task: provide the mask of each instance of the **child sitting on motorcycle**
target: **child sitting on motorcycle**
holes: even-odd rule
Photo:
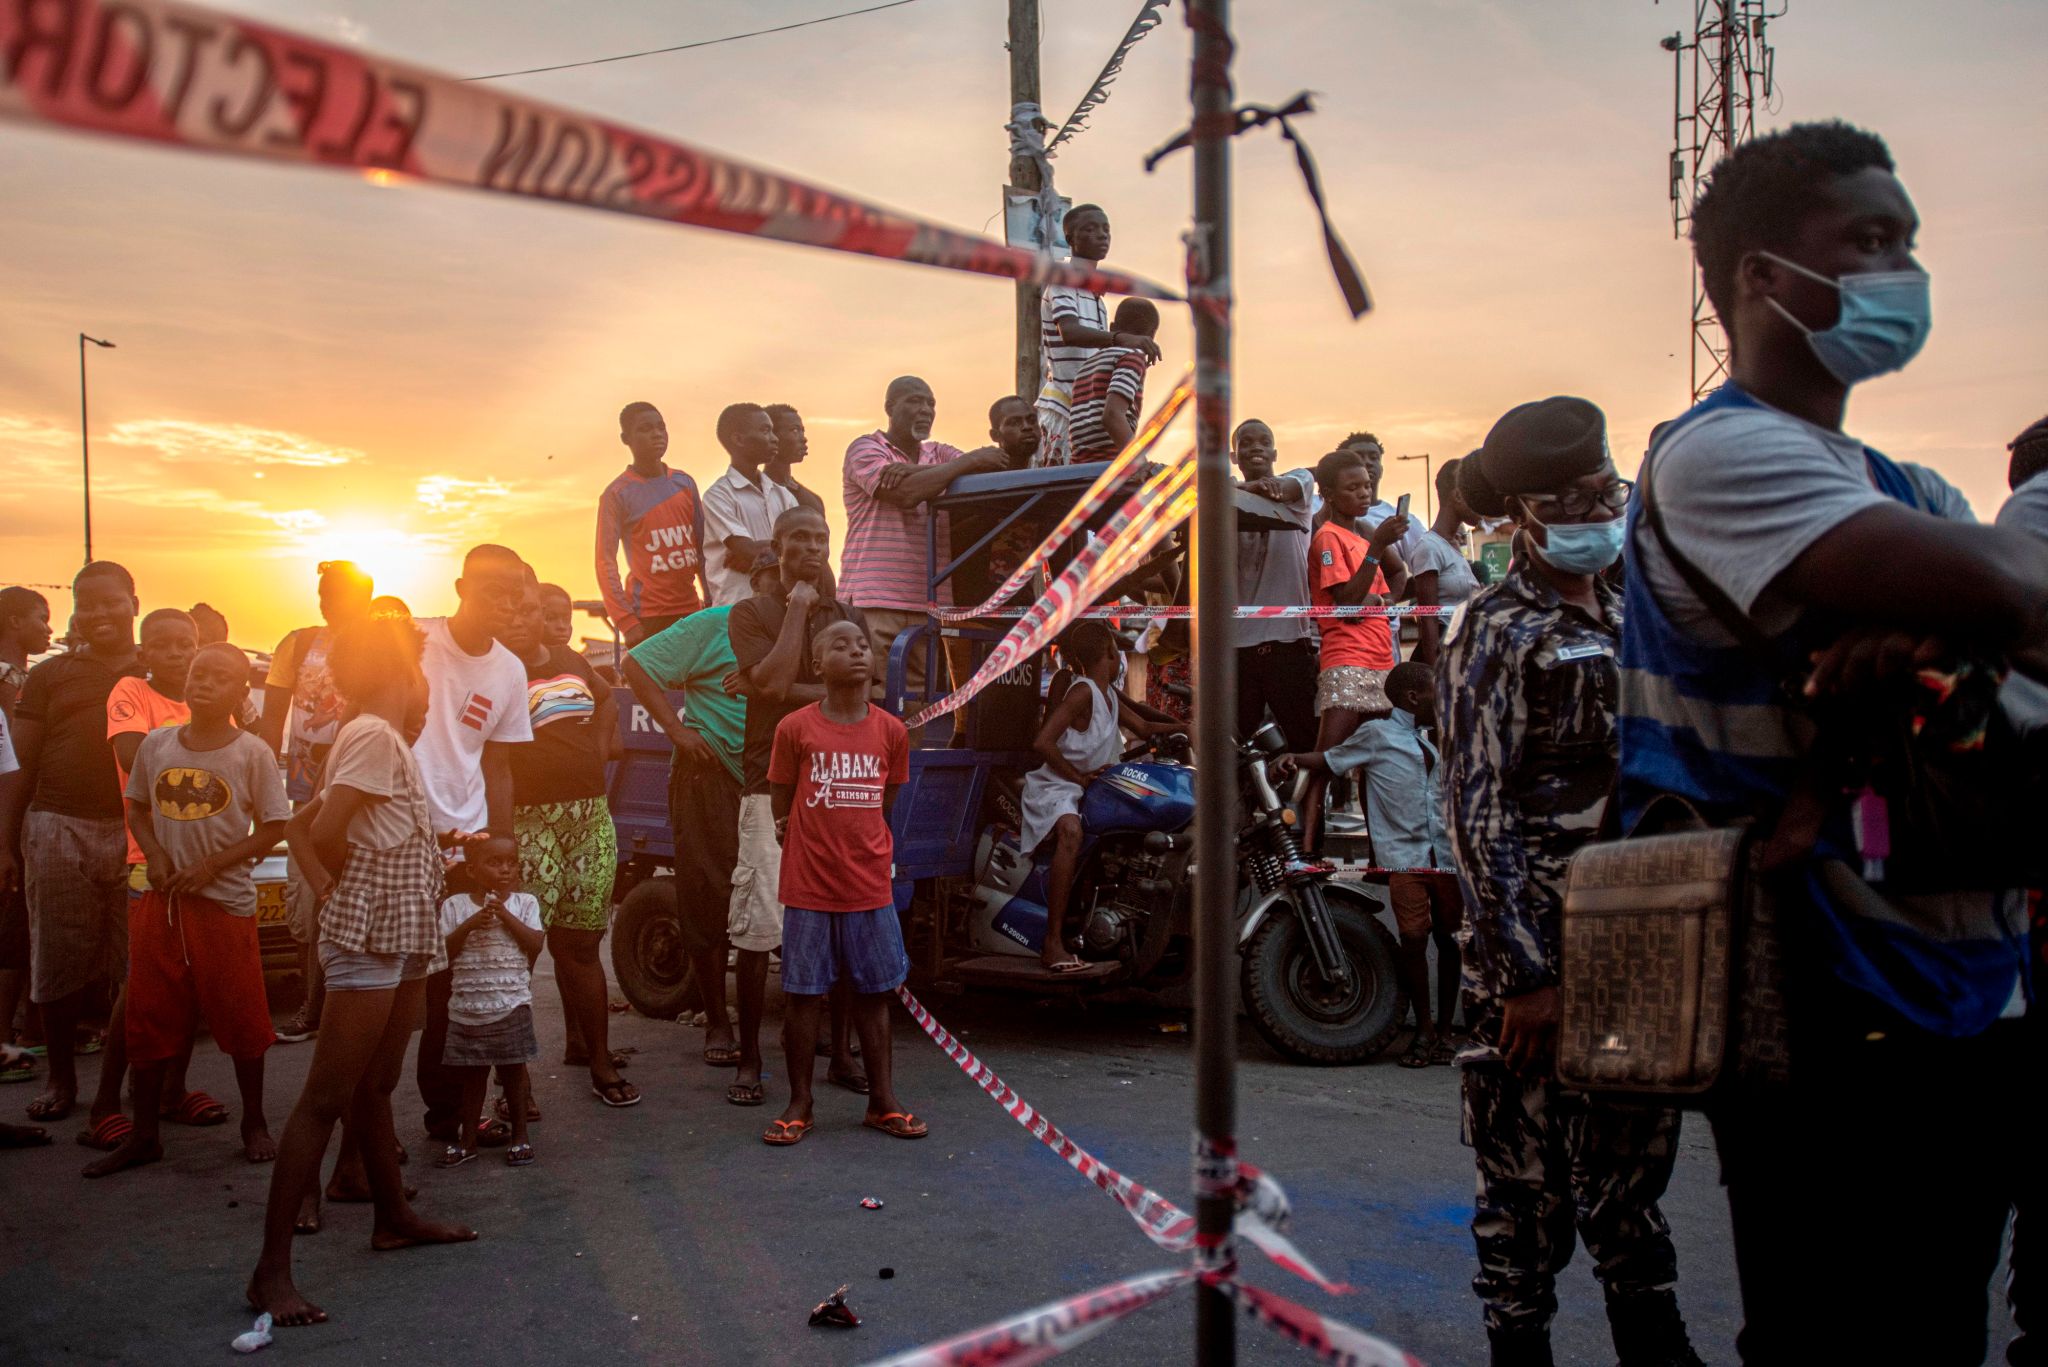
[[[1033,745],[1043,763],[1027,775],[1022,792],[1020,848],[1034,855],[1049,838],[1054,842],[1048,875],[1048,921],[1041,952],[1042,965],[1054,975],[1080,971],[1086,965],[1068,949],[1062,933],[1082,847],[1083,829],[1079,812],[1084,789],[1098,774],[1122,759],[1122,729],[1147,738],[1184,730],[1180,723],[1135,707],[1116,687],[1123,669],[1117,636],[1101,621],[1083,620],[1063,633],[1057,645],[1065,667],[1055,678],[1045,718]]]

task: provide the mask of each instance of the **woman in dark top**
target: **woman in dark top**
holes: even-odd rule
[[[502,641],[525,664],[533,741],[511,748],[515,833],[519,847],[523,887],[538,899],[569,1032],[564,1064],[589,1067],[593,1093],[611,1107],[637,1104],[638,1089],[622,1079],[608,1043],[608,987],[598,950],[606,929],[617,862],[616,832],[606,799],[605,765],[617,746],[615,704],[610,690],[577,653],[544,642],[540,585],[529,575],[519,616]]]

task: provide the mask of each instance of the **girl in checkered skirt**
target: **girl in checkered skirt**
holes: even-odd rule
[[[297,1290],[291,1274],[291,1245],[303,1198],[314,1189],[336,1120],[344,1120],[363,1157],[375,1207],[373,1248],[472,1240],[475,1231],[426,1221],[406,1201],[390,1104],[412,1028],[423,1018],[425,978],[447,964],[437,913],[442,872],[421,776],[407,739],[425,714],[428,687],[420,669],[421,635],[408,619],[375,619],[342,632],[329,653],[331,680],[353,710],[328,755],[319,796],[295,815],[286,831],[294,855],[320,905],[319,954],[328,994],[311,1070],[281,1140],[268,1199],[262,1254],[246,1290],[250,1305],[283,1327],[319,1323],[328,1315]]]

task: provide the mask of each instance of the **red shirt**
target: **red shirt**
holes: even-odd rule
[[[1321,642],[1320,668],[1356,666],[1384,672],[1395,667],[1389,618],[1381,617],[1317,619]],[[1370,543],[1332,519],[1317,529],[1310,543],[1309,565],[1312,605],[1336,606],[1330,589],[1351,579],[1370,553]],[[1389,590],[1382,574],[1375,568],[1370,592],[1384,596]]]
[[[828,719],[817,702],[787,715],[776,729],[769,763],[768,782],[795,786],[780,866],[780,899],[785,906],[821,911],[868,911],[893,905],[892,871],[893,840],[883,808],[884,790],[907,781],[908,734],[901,720],[870,704],[861,722],[846,726]]]

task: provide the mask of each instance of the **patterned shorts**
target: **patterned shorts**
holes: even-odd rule
[[[604,796],[565,802],[517,807],[514,812],[515,833],[519,846],[523,886],[540,902],[545,927],[600,931],[607,929],[617,858],[616,830]]]
[[[1387,672],[1354,666],[1335,666],[1321,670],[1318,677],[1315,701],[1315,713],[1319,716],[1332,707],[1368,714],[1390,712],[1392,706],[1384,687]]]
[[[39,1004],[60,1000],[97,982],[124,983],[128,965],[128,900],[125,829],[120,818],[80,818],[32,809],[25,814],[22,839],[23,885],[31,934],[31,998]]]

